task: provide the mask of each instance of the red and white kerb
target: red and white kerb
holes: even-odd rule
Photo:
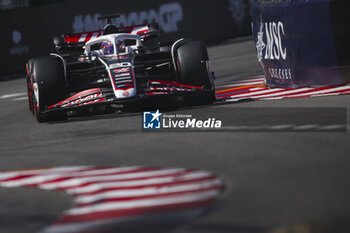
[[[41,189],[62,191],[72,196],[75,204],[72,208],[64,212],[62,217],[51,226],[41,232],[83,232],[89,227],[101,227],[105,224],[121,222],[125,223],[126,219],[141,219],[154,214],[161,216],[165,213],[186,211],[203,210],[213,204],[223,190],[223,183],[221,179],[210,172],[181,168],[161,168],[134,166],[120,167],[103,167],[80,166],[76,167],[58,167],[46,169],[6,172],[0,173],[0,187],[35,187]]]

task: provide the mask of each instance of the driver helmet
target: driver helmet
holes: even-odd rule
[[[113,44],[112,44],[109,42],[103,42],[101,46],[101,48],[104,56],[105,55],[109,55],[114,53],[114,49]]]

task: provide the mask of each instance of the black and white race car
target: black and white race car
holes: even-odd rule
[[[156,99],[163,98],[178,101],[186,101],[187,96],[196,97],[199,102],[207,104],[215,101],[215,89],[213,83],[213,74],[210,69],[207,48],[203,42],[184,39],[173,41],[160,42],[156,25],[142,25],[118,28],[111,23],[111,19],[118,16],[108,16],[99,18],[109,22],[103,30],[73,34],[68,34],[53,39],[57,53],[53,53],[49,56],[31,59],[26,66],[27,75],[26,76],[30,109],[39,122],[67,119],[67,112],[71,112],[85,108],[103,105],[108,106],[117,104],[127,108],[141,102],[146,99],[153,99],[147,103],[155,103]]]

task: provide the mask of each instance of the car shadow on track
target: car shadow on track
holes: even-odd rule
[[[211,107],[222,104],[224,104],[224,102],[220,101],[212,104],[206,105],[191,106],[169,107],[148,107],[140,109],[133,111],[128,110],[118,109],[113,112],[112,111],[102,112],[87,112],[89,111],[77,113],[74,114],[66,120],[62,121],[55,121],[49,122],[46,124],[61,124],[75,122],[92,121],[96,120],[100,120],[120,118],[128,117],[141,116],[144,111],[155,111],[159,109],[162,113],[167,113],[175,111],[186,110],[201,109]]]

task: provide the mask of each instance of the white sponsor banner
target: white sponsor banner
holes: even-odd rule
[[[183,17],[183,9],[180,3],[174,2],[175,3],[164,4],[160,5],[158,9],[153,9],[136,12],[131,12],[128,14],[120,14],[119,18],[112,19],[112,23],[118,27],[122,27],[134,25],[145,24],[157,22],[161,30],[167,33],[172,32],[178,32],[178,23],[182,21]],[[75,33],[86,31],[91,31],[100,29],[105,26],[105,22],[97,19],[102,15],[99,13],[94,13],[96,14],[77,15],[74,17],[74,21],[72,25],[73,29]]]

